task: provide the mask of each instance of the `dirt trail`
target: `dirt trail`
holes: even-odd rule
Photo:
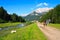
[[[46,36],[48,40],[60,40],[60,30],[56,29],[52,27],[47,27],[49,26],[43,27],[43,25],[41,23],[37,22],[37,24],[39,28]]]

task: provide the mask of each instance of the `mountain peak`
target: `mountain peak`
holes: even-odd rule
[[[53,8],[39,8],[35,10],[37,13],[47,12]]]

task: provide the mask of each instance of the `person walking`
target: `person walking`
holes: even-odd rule
[[[47,26],[46,21],[45,19],[43,22],[43,25],[44,27]]]
[[[45,28],[46,25],[47,27],[47,23],[48,25],[51,20],[49,18],[48,20],[44,20],[43,24]]]

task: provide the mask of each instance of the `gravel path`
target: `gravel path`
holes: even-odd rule
[[[52,27],[47,27],[49,26],[44,27],[41,23],[37,22],[37,24],[39,28],[46,36],[48,40],[60,40],[60,30],[57,29]]]

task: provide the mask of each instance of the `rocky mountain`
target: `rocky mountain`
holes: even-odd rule
[[[26,21],[29,21],[40,20],[41,16],[50,10],[52,8],[39,8],[37,9],[28,15],[24,17]]]
[[[29,21],[40,20],[40,17],[44,14],[46,13],[42,12],[44,13],[38,13],[35,11],[33,12],[28,15],[24,17],[26,21]]]

